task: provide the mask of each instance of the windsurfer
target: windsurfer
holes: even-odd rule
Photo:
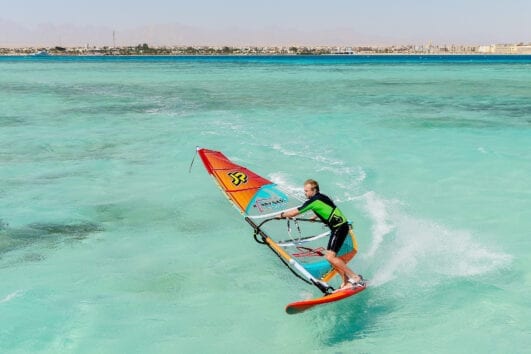
[[[320,192],[318,182],[312,179],[308,179],[304,184],[304,191],[305,195],[308,199],[304,204],[297,208],[280,213],[277,217],[284,218],[291,218],[310,210],[330,228],[331,233],[326,252],[325,257],[343,279],[341,289],[355,288],[359,286],[365,286],[362,276],[353,272],[341,258],[336,256],[349,232],[349,226],[346,218],[329,197]]]

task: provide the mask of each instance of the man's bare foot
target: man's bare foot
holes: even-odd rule
[[[348,279],[347,282],[342,284],[340,289],[338,290],[343,290],[352,289],[356,288],[360,286],[365,286],[365,284],[361,275],[357,275],[356,277]]]

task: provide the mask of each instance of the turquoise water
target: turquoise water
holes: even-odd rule
[[[531,57],[343,57],[63,58],[0,58],[0,353],[10,353],[525,353],[531,345],[531,85]],[[371,280],[370,288],[352,298],[295,316],[284,314],[286,304],[318,293],[291,275],[269,250],[253,241],[250,228],[215,186],[199,161],[188,171],[196,146],[223,151],[227,156],[287,188],[301,192],[304,179],[317,178],[323,191],[333,197],[354,223],[360,249],[351,266]]]

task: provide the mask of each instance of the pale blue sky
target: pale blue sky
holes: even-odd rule
[[[531,0],[453,0],[442,1],[428,0],[350,0],[281,0],[256,1],[246,0],[187,0],[131,0],[127,1],[107,0],[76,1],[70,0],[0,0],[2,29],[8,24],[31,28],[41,24],[101,27],[118,31],[157,25],[175,25],[188,26],[198,30],[223,30],[224,35],[230,37],[234,32],[234,41],[253,41],[252,36],[245,38],[245,31],[260,31],[263,40],[269,32],[273,43],[284,30],[297,33],[298,38],[326,31],[333,33],[349,33],[344,39],[354,41],[358,39],[365,44],[370,41],[411,43],[431,41],[445,43],[470,43],[531,42]]]

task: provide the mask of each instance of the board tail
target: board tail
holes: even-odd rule
[[[287,305],[285,310],[287,314],[297,314],[313,308],[316,306],[341,300],[354,295],[366,289],[366,286],[359,286],[353,289],[339,290],[331,294],[316,298],[306,300],[302,300],[291,303]]]

